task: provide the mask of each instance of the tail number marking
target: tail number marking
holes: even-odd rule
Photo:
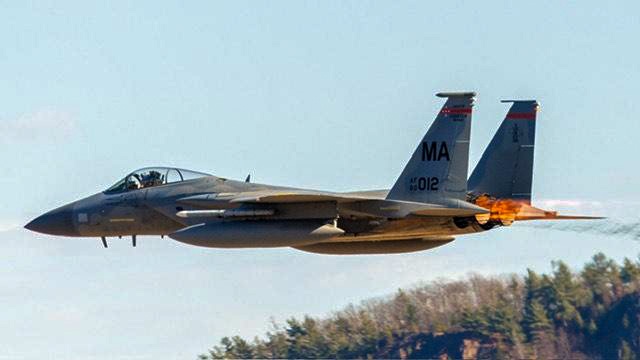
[[[410,179],[409,191],[413,192],[424,191],[438,191],[439,179],[436,177],[414,177]]]

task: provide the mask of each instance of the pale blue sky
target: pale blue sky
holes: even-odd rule
[[[567,211],[608,212],[634,219],[640,198],[636,162],[639,107],[635,95],[639,81],[637,37],[640,31],[638,2],[515,3],[511,2],[215,2],[159,4],[155,2],[0,2],[0,159],[4,166],[0,192],[0,238],[4,245],[0,270],[0,336],[0,356],[31,358],[44,353],[56,358],[193,357],[227,334],[253,335],[265,331],[270,315],[280,320],[291,314],[326,314],[350,302],[395,291],[397,287],[443,276],[459,276],[468,272],[499,273],[524,270],[527,266],[546,271],[550,259],[563,258],[576,267],[598,250],[617,258],[638,254],[638,243],[629,239],[565,233],[521,226],[463,238],[437,251],[395,256],[327,257],[286,250],[225,251],[195,248],[157,238],[141,239],[136,250],[122,242],[105,251],[95,239],[66,239],[34,235],[13,227],[49,209],[106,188],[127,172],[147,165],[173,165],[241,179],[250,171],[256,181],[330,190],[352,190],[390,187],[442,102],[432,95],[441,90],[473,90],[479,92],[472,132],[472,167],[507,110],[501,98],[537,98],[540,103],[534,184],[535,199],[582,200]]]

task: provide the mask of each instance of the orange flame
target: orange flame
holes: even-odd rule
[[[475,204],[489,210],[490,214],[477,216],[477,220],[482,223],[489,221],[498,222],[506,226],[511,225],[514,221],[519,220],[520,215],[528,210],[528,208],[535,209],[528,205],[528,203],[524,201],[511,199],[496,199],[486,195],[482,195],[475,199]]]
[[[585,220],[602,219],[602,217],[592,216],[568,215],[560,215],[555,211],[549,211],[531,206],[528,201],[509,199],[498,199],[485,195],[480,195],[471,201],[475,204],[489,210],[489,214],[476,215],[476,218],[479,223],[484,224],[490,221],[499,223],[505,226],[511,225],[514,221],[537,220]]]

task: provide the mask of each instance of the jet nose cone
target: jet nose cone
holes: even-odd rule
[[[73,236],[78,235],[77,231],[73,223],[73,209],[69,206],[63,206],[63,207],[53,210],[42,215],[33,220],[24,226],[26,229],[37,232],[50,235]]]

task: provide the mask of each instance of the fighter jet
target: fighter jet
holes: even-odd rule
[[[204,173],[175,168],[159,167],[140,169],[129,174],[108,189],[51,211],[31,221],[24,227],[30,230],[51,235],[101,238],[104,247],[108,247],[107,237],[131,236],[135,247],[137,235],[161,235],[191,245],[214,248],[255,248],[290,247],[309,252],[325,254],[378,254],[412,252],[434,248],[454,241],[454,236],[485,231],[521,220],[559,218],[557,214],[535,208],[530,205],[533,158],[533,145],[537,105],[536,101],[515,101],[507,117],[490,144],[468,182],[469,140],[475,93],[471,92],[436,93],[446,101],[435,120],[413,153],[404,169],[391,189],[354,192],[329,192],[252,183],[249,176],[245,181],[236,181]]]

